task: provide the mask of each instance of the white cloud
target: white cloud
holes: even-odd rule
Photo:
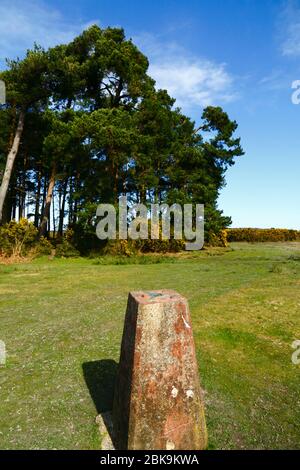
[[[187,110],[194,107],[222,104],[236,99],[237,95],[233,89],[234,81],[225,64],[193,56],[175,42],[171,42],[167,39],[168,33],[164,31],[159,38],[149,34],[144,34],[133,38],[134,42],[143,50],[150,60],[149,74],[156,80],[158,88],[167,89],[171,96],[177,99],[175,104]],[[35,42],[45,47],[51,46],[69,41],[83,30],[93,23],[98,23],[98,20],[83,24],[66,19],[60,11],[47,5],[40,0],[1,0],[0,5],[0,65],[4,65],[5,57],[14,58],[18,56],[22,56],[27,48],[31,48]]]
[[[184,109],[189,109],[193,107],[204,107],[208,105],[217,105],[230,102],[237,99],[238,95],[234,90],[234,80],[232,75],[228,72],[225,64],[213,62],[213,61],[196,57],[190,54],[183,48],[174,42],[164,43],[148,34],[135,37],[134,40],[145,54],[149,57],[150,62],[149,73],[156,81],[158,88],[167,89],[170,95],[176,99],[176,104]]]
[[[87,26],[87,24],[75,24],[65,19],[60,11],[53,8],[38,0],[28,0],[24,1],[18,0],[1,0],[0,7],[0,59],[2,64],[6,57],[13,58],[17,56],[22,56],[27,48],[31,48],[35,42],[45,47],[51,46],[69,41]]]
[[[300,56],[300,3],[293,1],[288,1],[282,11],[281,16],[281,26],[283,39],[282,40],[281,51],[284,56]]]
[[[231,90],[233,81],[232,78],[225,69],[224,64],[218,64],[205,60],[187,59],[179,57],[176,59],[154,63],[150,65],[149,72],[151,76],[155,79],[159,88],[167,89],[170,95],[176,98],[177,105],[184,107],[214,105],[221,103],[232,101],[236,96]]]

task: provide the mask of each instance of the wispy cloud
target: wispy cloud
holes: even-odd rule
[[[154,37],[148,34],[137,36],[133,39],[145,54],[149,57],[150,61],[149,73],[156,81],[158,88],[167,89],[170,95],[176,99],[176,104],[184,109],[188,110],[193,107],[202,107],[210,105],[224,104],[237,99],[238,95],[234,88],[234,79],[227,69],[226,64],[221,63],[217,63],[208,59],[196,57],[174,42],[163,41],[159,38]]]
[[[159,88],[167,89],[171,96],[176,97],[178,105],[184,107],[213,105],[214,104],[229,102],[236,98],[236,94],[232,90],[233,79],[226,70],[224,64],[216,64],[207,60],[199,60],[192,58],[177,57],[176,60],[163,61],[151,64],[149,70],[150,74],[156,81]]]
[[[290,77],[286,72],[285,70],[279,69],[281,70],[278,69],[274,70],[268,75],[262,78],[258,83],[262,90],[266,91],[279,91],[284,90],[286,91],[290,86]]]
[[[149,74],[156,80],[158,88],[167,89],[171,96],[176,98],[176,105],[188,110],[193,107],[201,107],[227,103],[236,99],[238,95],[234,89],[235,82],[233,77],[227,69],[226,64],[218,63],[203,57],[197,57],[191,54],[175,42],[169,40],[170,31],[162,33],[160,37],[149,34],[138,35],[132,39],[143,50],[150,60]],[[23,55],[26,49],[32,47],[34,42],[46,47],[69,41],[92,23],[100,23],[97,19],[86,24],[74,21],[64,16],[61,11],[48,5],[41,0],[1,0],[0,5],[0,66],[3,66],[5,57],[13,58]]]
[[[41,1],[35,0],[24,1],[18,0],[1,0],[0,7],[0,59],[2,64],[6,57],[11,57],[22,56],[27,48],[31,48],[34,42],[46,47],[69,41],[84,28],[88,26],[87,24],[75,24],[65,18],[59,10],[52,8]]]
[[[284,56],[300,56],[300,3],[297,1],[289,0],[285,5],[281,13],[281,32],[282,38],[281,51]]]

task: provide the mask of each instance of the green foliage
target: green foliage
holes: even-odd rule
[[[7,83],[7,106],[1,111],[0,150],[0,171],[3,166],[14,135],[20,111],[25,112],[25,126],[6,201],[5,221],[15,217],[17,207],[26,215],[26,205],[34,210],[34,220],[40,236],[53,227],[53,217],[58,218],[58,234],[60,238],[66,225],[74,230],[72,244],[82,255],[99,250],[104,246],[95,236],[95,214],[98,203],[112,203],[116,205],[120,195],[126,194],[131,203],[205,203],[205,240],[211,243],[214,234],[217,239],[231,221],[217,207],[217,198],[225,182],[225,172],[243,152],[239,138],[234,136],[238,125],[219,107],[206,107],[197,125],[174,106],[175,100],[164,90],[156,90],[154,82],[148,74],[148,60],[119,27],[102,29],[95,25],[90,27],[68,44],[61,44],[45,50],[37,46],[27,52],[23,60],[8,61],[7,68],[0,76]],[[174,241],[159,243],[148,241],[140,243],[138,249],[143,252],[176,251],[182,248]],[[44,197],[54,183],[54,196]],[[53,215],[53,203],[56,208]]]
[[[133,255],[137,254],[138,251],[136,246],[133,240],[109,240],[106,244],[102,250],[102,253],[105,255],[129,257]]]
[[[33,254],[37,256],[50,255],[51,255],[54,249],[53,245],[52,244],[48,239],[44,237],[40,237],[38,241],[35,245]]]
[[[24,59],[7,60],[8,69],[0,72],[0,78],[6,83],[7,102],[17,108],[27,110],[37,105],[42,106],[46,103],[51,92],[48,87],[46,82],[48,66],[47,53],[39,46],[35,45],[31,50],[27,50]]]
[[[217,233],[213,232],[209,232],[208,235],[208,239],[207,244],[211,246],[222,247],[226,248],[227,246],[228,248],[228,234],[227,230],[222,230]]]
[[[38,229],[30,222],[24,218],[17,222],[13,220],[5,224],[0,227],[0,253],[2,256],[23,257],[28,255],[34,256],[51,255],[53,248],[53,246],[49,240],[43,237],[38,240]]]
[[[120,256],[124,256],[128,257],[136,255],[141,255],[147,253],[176,253],[184,250],[184,240],[177,240],[173,239],[169,240],[153,240],[151,239],[143,240],[110,240],[101,251],[104,255]]]
[[[65,238],[63,238],[61,242],[56,246],[55,252],[55,256],[57,257],[61,257],[68,258],[81,256],[78,250],[72,245],[70,241]]]
[[[276,228],[268,229],[246,228],[228,228],[227,231],[228,242],[250,242],[254,243],[259,242],[271,242],[294,241],[300,241],[300,231],[287,229],[274,229]]]
[[[5,256],[23,256],[28,254],[29,250],[33,248],[36,243],[37,239],[37,230],[32,223],[31,223],[26,219],[21,219],[19,223],[13,220],[9,222],[0,227],[0,246],[1,254]]]
[[[150,239],[144,240],[137,240],[136,245],[141,253],[176,253],[184,250],[185,243],[184,240],[177,240],[173,238],[169,240],[154,240]]]

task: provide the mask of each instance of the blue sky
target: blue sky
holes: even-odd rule
[[[292,82],[300,79],[300,0],[124,0],[51,0],[44,2],[37,0],[0,0],[0,67],[4,66],[4,57],[22,56],[25,47],[31,47],[34,41],[45,47],[69,40],[90,24],[96,23],[103,27],[110,26],[122,26],[127,34],[150,59],[150,73],[156,80],[159,87],[166,88],[185,112],[198,123],[203,107],[209,104],[222,106],[239,125],[238,131],[245,153],[227,173],[227,186],[223,189],[219,199],[219,207],[233,219],[233,226],[274,227],[300,228],[300,151],[300,106],[292,103]]]

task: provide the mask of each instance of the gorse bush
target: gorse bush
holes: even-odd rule
[[[137,254],[137,249],[134,242],[133,241],[129,239],[130,240],[108,240],[101,252],[104,255],[118,256],[129,257],[135,254]]]
[[[36,256],[43,255],[47,255],[51,254],[53,247],[49,240],[43,237],[38,238],[38,231],[34,224],[30,222],[27,219],[23,218],[18,222],[13,220],[0,227],[0,255],[4,257],[24,257],[28,255]]]
[[[207,245],[209,246],[220,247],[228,247],[228,241],[227,230],[223,229],[225,230],[220,230],[219,233],[209,232],[208,237]]]
[[[300,231],[295,230],[270,228],[270,229],[244,228],[231,228],[227,230],[227,237],[229,242],[273,242],[296,241],[300,241]]]
[[[7,223],[0,227],[0,250],[2,256],[23,256],[27,254],[32,249],[33,249],[37,241],[38,232],[35,226],[26,219],[24,218],[17,222],[13,220]]]
[[[22,258],[28,256],[32,257],[55,254],[56,257],[77,257],[83,254],[97,257],[100,255],[121,257],[123,263],[123,259],[127,257],[142,256],[143,254],[160,253],[177,253],[185,250],[185,240],[177,240],[173,238],[165,239],[152,240],[149,233],[149,239],[144,240],[140,239],[136,240],[114,240],[100,241],[94,236],[98,243],[98,248],[96,244],[94,249],[90,249],[86,252],[82,252],[76,243],[77,239],[76,234],[72,229],[68,229],[65,233],[63,237],[50,240],[44,237],[39,237],[39,232],[33,223],[24,218],[17,222],[13,220],[5,224],[0,227],[0,256],[5,257],[9,257]],[[226,231],[224,230],[217,235],[210,233],[208,245],[213,246],[219,246],[223,247],[227,246]]]
[[[109,240],[105,246],[101,251],[102,255],[122,256],[129,257],[134,255],[150,253],[176,253],[180,251],[184,250],[184,241],[172,239],[168,240],[154,240],[150,239],[142,240],[143,239],[133,240],[130,239],[126,240]]]
[[[185,250],[185,244],[184,240],[179,240],[172,238],[169,240],[154,240],[150,239],[144,240],[136,240],[136,244],[138,248],[141,253],[176,253]]]
[[[52,244],[47,238],[43,237],[41,237],[36,243],[31,253],[35,256],[37,256],[50,255],[52,252],[54,248]]]
[[[79,252],[72,244],[68,239],[64,237],[61,242],[62,243],[57,244],[55,252],[55,256],[59,257],[63,257],[68,258],[81,256]]]

